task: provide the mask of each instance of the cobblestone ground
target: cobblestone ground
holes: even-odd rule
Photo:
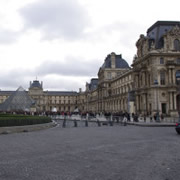
[[[71,126],[68,128],[62,128],[62,123],[57,127],[40,131],[4,135],[0,135],[0,180],[179,180],[180,178],[180,136],[176,134],[174,127],[148,127],[126,126],[103,126],[99,127],[94,125],[87,127],[82,126],[77,128]]]

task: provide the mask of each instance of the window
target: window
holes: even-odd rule
[[[166,72],[162,71],[160,73],[160,83],[161,85],[165,85],[165,73]]]
[[[111,73],[110,71],[107,75],[107,79],[111,79]]]
[[[176,61],[177,64],[180,64],[180,59],[179,57]]]
[[[176,51],[180,51],[180,41],[177,39],[175,39],[174,42],[174,48]]]
[[[176,84],[179,85],[180,85],[180,71],[179,69],[176,73]]]
[[[164,64],[164,59],[162,58],[160,58],[160,64]]]
[[[161,37],[158,42],[158,48],[160,49],[164,47],[164,41],[163,37]]]

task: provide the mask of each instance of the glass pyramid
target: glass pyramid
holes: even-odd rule
[[[20,86],[17,90],[10,95],[1,105],[0,103],[0,111],[30,111],[30,108],[35,105],[35,101],[30,97],[24,89]]]

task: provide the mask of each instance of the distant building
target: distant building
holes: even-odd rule
[[[42,81],[41,83],[37,80],[32,81],[34,82],[30,82],[30,84],[29,91],[25,92],[28,93],[31,98],[35,101],[36,111],[37,112],[73,112],[74,110],[77,106],[77,92],[71,91],[43,91],[43,85]],[[4,102],[10,95],[14,93],[14,91],[0,91],[0,103]]]

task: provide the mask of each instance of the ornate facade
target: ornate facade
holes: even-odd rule
[[[102,66],[100,68],[98,74],[98,79],[92,79],[91,82],[86,84],[86,90],[84,93],[80,93],[82,97],[84,94],[85,103],[84,101],[85,108],[83,109],[89,112],[98,113],[112,112],[114,113],[122,111],[123,112],[127,111],[132,113],[133,111],[134,113],[134,102],[130,96],[132,95],[133,85],[132,70],[124,59],[122,59],[122,55],[116,55],[115,53],[111,53],[106,57],[104,62]]]
[[[135,89],[135,106],[136,112],[143,114],[153,114],[157,112],[168,115],[173,116],[178,116],[178,98],[179,92],[177,82],[177,76],[180,69],[180,22],[175,22],[159,21],[149,28],[147,32],[147,36],[141,35],[139,39],[136,44],[137,48],[137,54],[134,59],[132,66],[133,68],[133,72]]]
[[[98,78],[93,78],[90,83],[86,83],[86,90],[77,92],[47,91],[43,91],[43,85],[38,82],[37,80],[30,84],[29,90],[27,93],[36,101],[37,111],[52,111],[56,108],[56,111],[65,111],[72,112],[77,107],[82,112],[91,112],[95,113],[106,112],[123,112],[136,113],[144,115],[153,115],[158,112],[158,113],[171,116],[178,116],[178,112],[180,112],[180,63],[180,22],[170,21],[158,21],[148,29],[146,35],[141,35],[136,44],[137,49],[137,53],[130,68],[128,64],[122,57],[122,55],[118,55],[114,53],[109,54],[105,59],[103,64],[99,69],[98,74]],[[4,101],[12,92],[10,91],[0,91],[0,103]]]

